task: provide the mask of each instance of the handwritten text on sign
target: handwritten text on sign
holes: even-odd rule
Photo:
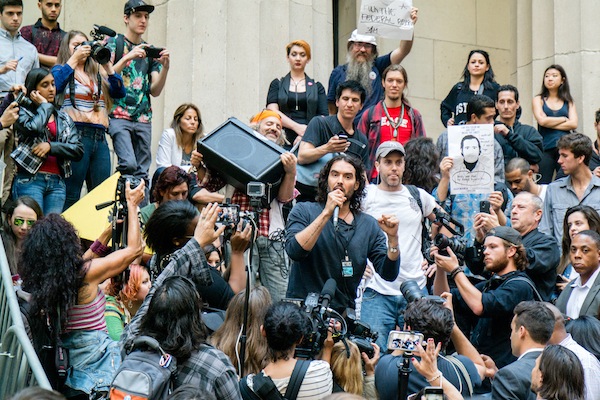
[[[361,8],[358,20],[358,32],[362,34],[368,34],[388,38],[392,38],[404,40],[411,40],[413,35],[414,26],[410,17],[410,13],[412,8],[412,0],[362,0]]]

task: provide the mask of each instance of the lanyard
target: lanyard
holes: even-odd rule
[[[390,124],[390,125],[393,129],[393,135],[392,135],[394,139],[397,139],[398,133],[398,129],[400,126],[403,120],[405,109],[404,103],[402,101],[401,110],[396,124],[394,121],[391,117],[387,108],[387,107],[384,100],[382,103],[385,114]]]

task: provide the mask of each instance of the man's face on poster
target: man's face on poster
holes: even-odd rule
[[[468,163],[477,163],[480,153],[480,148],[479,141],[474,138],[469,138],[471,139],[466,139],[462,141],[461,147],[461,151],[463,156],[464,161]]]

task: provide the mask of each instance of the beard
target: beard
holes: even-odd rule
[[[505,252],[504,256],[502,257],[497,258],[490,263],[485,265],[485,270],[492,273],[497,273],[501,271],[507,266],[508,262],[508,257]]]
[[[373,57],[367,61],[358,61],[352,57],[350,52],[347,57],[347,63],[346,80],[354,80],[359,82],[363,86],[367,93],[367,97],[371,94],[372,90],[372,81],[369,76],[372,70],[374,59]]]

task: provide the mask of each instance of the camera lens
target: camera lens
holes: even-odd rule
[[[100,64],[105,64],[109,61],[111,57],[111,53],[109,49],[100,45],[96,43],[92,46],[92,57]]]
[[[408,303],[410,303],[416,300],[424,297],[424,295],[416,280],[407,280],[401,284],[400,289],[402,294]]]

